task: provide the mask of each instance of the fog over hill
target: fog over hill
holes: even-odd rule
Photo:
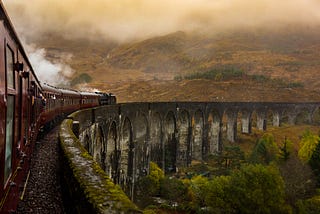
[[[319,100],[320,82],[317,77],[320,66],[319,58],[320,54],[320,0],[285,0],[281,1],[269,0],[252,1],[248,0],[182,0],[169,1],[145,0],[130,1],[126,0],[93,0],[89,2],[84,0],[68,0],[64,1],[44,0],[21,1],[17,0],[5,0],[4,3],[20,37],[26,45],[34,67],[45,76],[50,72],[57,77],[49,80],[54,84],[70,80],[74,88],[84,74],[92,78],[92,82],[87,82],[87,87],[115,91],[122,101],[173,100],[196,100],[200,101],[215,100],[258,100]],[[240,71],[240,76],[224,78],[223,74],[217,71],[229,72]],[[201,73],[195,78],[189,76],[195,73]],[[212,77],[208,79],[208,71]],[[165,90],[172,90],[168,94]]]
[[[15,0],[4,0],[5,5],[18,29],[24,35],[30,38],[37,38],[49,32],[55,32],[60,33],[67,38],[89,38],[94,39],[109,38],[118,41],[131,41],[137,39],[141,40],[155,36],[164,35],[178,31],[201,31],[206,33],[210,32],[215,34],[227,30],[232,30],[257,27],[272,28],[281,28],[286,25],[292,25],[301,24],[311,26],[320,24],[320,16],[319,12],[320,4],[319,0],[261,0],[257,1],[247,0],[137,0],[133,1],[127,0],[66,0],[62,1],[50,0],[31,0],[27,1]]]

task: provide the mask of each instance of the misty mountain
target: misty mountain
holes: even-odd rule
[[[95,87],[115,87],[109,84],[116,82],[127,82],[132,85],[134,81],[165,80],[172,80],[179,76],[184,76],[196,73],[204,73],[209,71],[230,68],[243,72],[245,76],[241,75],[233,80],[242,84],[250,76],[259,77],[259,82],[249,84],[261,84],[261,80],[268,81],[273,84],[260,86],[274,88],[279,81],[283,87],[298,85],[300,91],[305,90],[304,94],[320,91],[320,81],[317,77],[320,66],[319,58],[320,54],[320,32],[318,28],[305,26],[290,26],[285,29],[256,29],[241,31],[237,30],[214,34],[187,33],[180,31],[171,34],[123,44],[111,41],[104,38],[92,40],[80,39],[64,39],[60,36],[52,34],[37,41],[37,45],[47,50],[47,56],[53,60],[62,53],[72,54],[72,58],[69,62],[74,71],[73,78],[77,78],[81,74],[86,73],[92,77],[91,85]]]
[[[94,0],[90,1],[80,0],[75,5],[73,0],[58,1],[50,0],[32,0],[28,1],[12,0],[3,0],[4,4],[19,36],[25,44],[26,50],[30,55],[39,79],[55,85],[69,81],[83,89],[82,81],[88,83],[88,87],[116,92],[120,100],[127,101],[167,100],[236,100],[319,100],[320,82],[318,78],[320,49],[320,18],[319,14],[320,2],[316,0],[288,0],[284,1],[268,0],[255,1],[247,0],[210,1],[206,0],[193,1],[175,0],[150,1],[144,0],[136,2],[124,0],[108,1]]]
[[[184,73],[201,72],[225,66],[232,67],[243,70],[246,73],[251,74],[264,75],[271,78],[278,78],[290,81],[302,82],[303,84],[318,88],[320,82],[314,78],[318,71],[320,65],[318,58],[320,55],[320,32],[318,28],[297,26],[292,26],[281,30],[273,30],[257,29],[250,31],[230,31],[222,34],[214,35],[201,35],[194,33],[190,34],[179,32],[142,41],[118,46],[109,52],[107,62],[112,67],[124,69],[137,69],[144,72],[158,74],[156,73],[167,72],[175,74],[180,73]]]

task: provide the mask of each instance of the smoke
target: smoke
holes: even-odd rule
[[[79,90],[86,92],[90,92],[94,93],[97,92],[101,92],[101,90],[96,88],[93,88],[89,86],[88,85],[87,83],[83,83],[78,86],[81,86],[77,88],[82,88]]]
[[[34,45],[33,44],[29,45],[24,45],[29,56],[28,55],[31,65],[32,63],[33,68],[35,71],[37,76],[41,82],[45,82],[51,84],[58,85],[66,85],[68,84],[67,77],[69,77],[72,75],[73,71],[70,66],[69,66],[60,60],[56,62],[49,61],[47,58],[46,54],[46,50],[42,48],[38,48]],[[65,56],[64,59],[71,59],[72,56],[69,54],[62,54]]]
[[[272,28],[276,26],[301,24],[306,25],[318,25],[320,22],[320,0],[258,0],[254,1],[250,0],[89,0],[66,0],[62,1],[52,0],[4,0],[5,5],[17,28],[30,38],[35,38],[49,32],[55,32],[70,38],[111,39],[122,42],[130,40],[147,38],[153,36],[166,34],[180,30],[185,31],[199,31],[212,32],[216,33],[225,30],[231,30],[240,28],[257,27],[265,27]]]

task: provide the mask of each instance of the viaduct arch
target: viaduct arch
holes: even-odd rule
[[[226,133],[227,141],[236,142],[238,131],[250,134],[253,126],[261,130],[266,130],[268,126],[280,126],[284,123],[292,124],[301,123],[319,123],[319,111],[320,103],[292,103],[238,102],[211,103],[197,102],[172,102],[170,103],[131,103],[100,107],[88,110],[84,115],[80,115],[73,119],[80,121],[79,136],[80,141],[87,150],[112,180],[121,186],[128,195],[132,195],[135,182],[148,173],[150,161],[156,162],[165,172],[174,172],[177,168],[190,165],[193,160],[200,161],[205,160],[207,155],[221,152],[223,148],[222,141],[222,132]]]

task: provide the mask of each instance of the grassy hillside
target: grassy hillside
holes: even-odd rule
[[[320,79],[316,78],[320,69],[320,31],[314,28],[291,26],[286,29],[274,30],[257,29],[243,32],[227,32],[214,35],[201,35],[194,33],[177,32],[172,34],[124,44],[119,44],[99,38],[95,40],[66,40],[53,34],[38,41],[38,45],[47,49],[49,57],[54,60],[61,52],[73,54],[70,64],[75,71],[73,79],[86,73],[93,80],[85,86],[103,90],[108,90],[117,94],[121,102],[132,101],[183,100],[206,101],[229,100],[238,101],[254,100],[267,101],[319,101]],[[233,71],[240,71],[236,75],[232,75]]]
[[[137,69],[145,72],[157,74],[166,72],[174,75],[178,74],[188,74],[196,72],[201,72],[227,66],[242,70],[246,73],[250,74],[261,75],[272,78],[282,79],[289,82],[300,82],[309,89],[318,88],[320,83],[315,77],[319,68],[320,64],[317,59],[320,54],[320,32],[313,29],[301,28],[296,29],[289,28],[279,32],[263,30],[259,31],[245,32],[230,32],[218,35],[204,35],[188,34],[180,32],[139,42],[132,44],[123,45],[111,51],[108,63],[114,67],[128,69]]]

